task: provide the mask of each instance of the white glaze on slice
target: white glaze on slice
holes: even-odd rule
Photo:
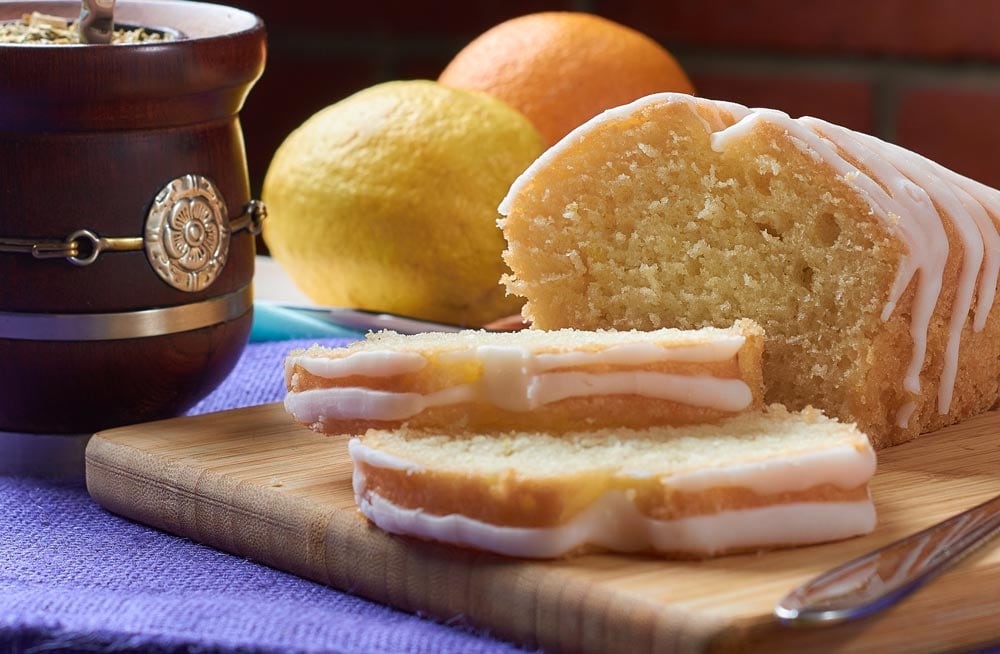
[[[438,516],[416,509],[400,508],[375,493],[365,492],[355,498],[362,513],[385,531],[525,558],[550,558],[562,556],[588,544],[620,552],[655,551],[709,556],[727,550],[810,544],[842,539],[871,532],[877,522],[872,501],[796,503],[783,504],[661,521],[642,516],[621,490],[607,493],[568,523],[555,527],[533,528],[497,526],[457,514]]]
[[[295,420],[308,425],[322,423],[325,419],[347,420],[362,419],[391,421],[408,419],[431,407],[452,405],[470,402],[476,399],[475,387],[468,385],[459,385],[428,394],[389,392],[353,387],[320,388],[288,393],[284,402],[285,409]]]
[[[384,377],[416,372],[427,366],[427,359],[418,352],[404,351],[380,350],[378,351],[361,351],[335,358],[303,355],[291,356],[286,359],[286,367],[298,366],[315,376],[332,379],[351,376]]]
[[[606,491],[566,523],[531,529],[492,524],[462,514],[436,515],[433,506],[409,507],[395,505],[369,487],[366,471],[374,475],[378,469],[404,471],[407,475],[434,472],[411,456],[366,445],[362,438],[352,438],[347,447],[354,467],[353,490],[358,507],[371,520],[384,530],[522,557],[557,557],[588,544],[624,552],[647,550],[708,555],[725,550],[822,542],[870,532],[877,522],[870,494],[858,501],[780,503],[781,494],[830,486],[846,491],[866,487],[875,471],[875,453],[863,437],[831,446],[815,445],[799,451],[782,448],[755,461],[748,455],[730,454],[728,459],[701,460],[696,469],[685,469],[684,459],[673,453],[668,442],[663,445],[662,460],[675,460],[672,464],[653,463],[639,471],[630,470],[624,463],[617,467],[601,461],[594,464],[600,472],[614,479],[615,490]],[[635,504],[637,482],[655,477],[666,487],[693,494],[715,489],[744,489],[773,502],[760,507],[701,514],[674,520],[657,520],[640,513]],[[448,466],[445,474],[476,466],[474,460]],[[523,470],[509,481],[536,480],[533,472]],[[422,477],[410,482],[420,487]]]
[[[876,454],[866,441],[857,445],[847,444],[801,452],[792,451],[782,456],[771,456],[758,461],[749,460],[719,463],[689,470],[640,472],[622,468],[611,474],[624,480],[645,479],[653,475],[660,476],[662,483],[678,491],[695,493],[714,488],[741,488],[749,490],[758,495],[775,495],[784,491],[797,492],[822,485],[830,485],[843,490],[850,490],[866,484],[874,474],[876,467]],[[356,468],[358,463],[377,468],[423,470],[423,465],[400,456],[387,454],[383,450],[366,445],[360,438],[352,438],[347,447]],[[388,459],[392,465],[384,464]]]
[[[669,343],[641,342],[610,345],[593,351],[535,352],[526,346],[495,344],[475,344],[441,352],[438,356],[442,362],[456,365],[487,360],[498,365],[518,364],[539,371],[561,368],[601,365],[632,365],[637,366],[666,362],[695,362],[706,363],[726,361],[736,356],[746,340],[742,334],[719,332],[699,342],[673,344]],[[299,366],[314,376],[332,379],[354,376],[383,377],[417,372],[428,365],[428,358],[420,352],[388,349],[359,351],[336,357],[300,355],[287,357],[286,366]]]
[[[600,365],[644,365],[657,362],[669,361],[674,362],[716,362],[729,360],[736,356],[745,343],[745,336],[734,334],[719,337],[707,342],[666,348],[653,343],[639,343],[614,346],[591,352],[578,351],[557,353],[539,353],[534,356],[534,369],[541,371],[561,368]]]
[[[666,373],[632,372],[598,374],[570,373],[549,373],[537,376],[516,374],[505,368],[490,368],[495,374],[484,375],[484,383],[450,387],[428,394],[390,392],[353,387],[320,388],[288,393],[285,399],[285,409],[295,420],[308,425],[320,423],[327,419],[405,420],[419,414],[427,408],[476,402],[487,402],[509,411],[530,411],[547,404],[574,397],[627,394],[674,401],[683,404],[727,411],[737,411],[747,408],[752,402],[752,392],[743,380],[674,375]]]
[[[740,379],[723,379],[702,375],[681,375],[643,371],[624,371],[598,374],[575,372],[547,373],[534,377],[528,388],[529,409],[568,398],[596,395],[630,395],[667,400],[690,406],[704,407],[725,411],[736,412],[749,407],[753,399],[752,393],[748,385]]]
[[[332,379],[354,376],[388,376],[418,371],[429,365],[461,367],[475,365],[481,375],[471,382],[425,394],[376,390],[360,387],[332,387],[288,392],[284,407],[298,421],[312,425],[330,419],[406,420],[429,408],[475,402],[487,403],[505,410],[524,412],[568,398],[598,395],[632,395],[733,412],[747,408],[754,401],[751,389],[743,380],[696,375],[679,375],[660,372],[617,370],[602,372],[575,372],[570,368],[592,369],[596,366],[635,367],[665,362],[713,363],[734,360],[747,340],[742,334],[718,330],[714,333],[705,331],[701,340],[689,342],[634,342],[606,346],[592,351],[536,352],[529,346],[506,344],[473,344],[437,353],[432,359],[413,351],[378,350],[357,352],[338,358],[301,355],[287,359],[286,368],[298,366],[317,376]]]
[[[848,445],[818,451],[808,452],[754,462],[739,463],[713,468],[704,468],[672,475],[664,482],[671,487],[683,492],[698,492],[717,487],[730,487],[747,488],[760,495],[772,495],[784,492],[804,491],[821,484],[830,484],[842,489],[852,489],[868,483],[876,469],[876,454],[870,447],[862,449]]]
[[[357,438],[352,438],[347,445],[353,463],[362,462],[370,466],[383,469],[403,471],[409,474],[426,471],[423,466],[408,459],[390,454],[382,450],[366,446]],[[356,492],[363,490],[364,476],[357,469],[352,480]]]

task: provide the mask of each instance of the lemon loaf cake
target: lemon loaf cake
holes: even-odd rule
[[[730,324],[735,318],[752,317],[766,332],[764,371],[767,400],[798,408],[811,404],[840,419],[856,423],[882,448],[991,408],[997,400],[1000,381],[1000,325],[994,305],[1000,262],[1000,193],[904,149],[824,121],[677,94],[657,94],[606,112],[576,129],[535,161],[513,185],[500,207],[500,224],[507,240],[508,290],[527,299],[523,314],[538,328],[623,329],[689,328]]]
[[[362,513],[385,531],[521,557],[539,558],[558,557],[583,550],[602,549],[625,552],[651,551],[679,557],[700,557],[830,541],[868,533],[877,522],[868,487],[877,460],[867,438],[852,425],[840,424],[811,409],[793,414],[777,404],[764,411],[747,412],[713,424],[641,429],[608,429],[566,434],[510,433],[489,436],[444,434],[434,430],[373,430],[349,442],[355,498]]]
[[[293,352],[285,359],[286,409],[295,420],[318,431],[335,434],[362,433],[370,427],[393,428],[406,423],[410,426],[483,431],[522,429],[558,432],[607,426],[640,426],[711,421],[763,405],[762,363],[763,331],[746,319],[724,329],[681,330],[665,329],[652,332],[585,332],[573,330],[553,331],[429,333],[406,336],[390,332],[370,333],[367,339],[340,349],[313,348]]]

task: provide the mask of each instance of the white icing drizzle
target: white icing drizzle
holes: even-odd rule
[[[313,375],[333,379],[356,375],[372,377],[383,377],[419,371],[427,365],[427,359],[418,352],[383,350],[379,351],[358,351],[339,358],[333,358],[302,355],[288,358],[287,364],[289,367],[297,365]]]
[[[530,394],[530,384],[534,375],[534,358],[531,352],[523,348],[507,346],[482,346],[461,354],[477,358],[482,364],[482,376],[479,382],[479,397],[497,407],[511,411],[529,411],[535,406]]]
[[[929,326],[940,295],[949,246],[942,221],[949,220],[962,247],[962,261],[955,297],[948,319],[948,335],[943,370],[937,388],[937,409],[942,415],[949,412],[954,389],[963,327],[976,297],[973,331],[981,331],[993,306],[1000,272],[1000,193],[899,146],[810,117],[794,119],[782,112],[694,98],[681,94],[667,93],[651,95],[604,113],[583,124],[541,156],[514,183],[498,209],[506,217],[516,197],[527,188],[535,174],[601,124],[630,117],[649,105],[679,103],[687,105],[710,133],[712,148],[722,152],[729,143],[746,136],[762,120],[781,128],[793,143],[816,161],[826,163],[870,205],[873,214],[907,246],[882,313],[882,320],[889,320],[906,288],[915,280],[916,285],[910,323],[913,350],[902,385],[911,394],[920,393],[920,375],[925,363]],[[897,424],[904,429],[918,406],[912,401],[901,406],[896,415]],[[717,107],[711,121],[701,115],[712,103]],[[735,122],[727,126],[720,111],[731,113]]]
[[[717,487],[733,487],[748,488],[761,495],[770,495],[788,491],[803,491],[823,483],[829,483],[846,490],[866,484],[874,474],[876,467],[876,454],[870,446],[860,450],[850,444],[820,451],[806,452],[782,458],[735,464],[714,468],[705,468],[672,475],[664,482],[677,490],[687,492],[698,492]]]
[[[949,319],[949,335],[945,351],[944,366],[938,386],[938,410],[940,414],[948,414],[957,373],[959,352],[962,330],[971,308],[976,283],[984,256],[984,243],[977,224],[948,183],[921,157],[914,156],[908,151],[866,135],[859,135],[868,145],[891,161],[898,170],[926,190],[940,210],[947,214],[962,244],[963,253],[957,288]],[[911,222],[904,217],[900,222],[902,229]]]
[[[749,114],[751,110],[744,106],[736,103],[709,100],[678,93],[661,93],[642,98],[632,103],[606,110],[597,116],[577,127],[541,155],[515,180],[498,207],[498,213],[503,216],[508,216],[513,199],[526,188],[537,171],[547,167],[564,151],[583,139],[593,128],[602,123],[630,117],[638,109],[648,104],[659,102],[684,104],[688,106],[709,132],[724,128],[727,123],[723,119],[721,111],[726,110],[737,120]],[[711,115],[713,120],[706,122],[697,109],[707,110]]]
[[[548,373],[534,377],[528,389],[529,402],[537,406],[573,397],[592,395],[628,394],[673,401],[681,404],[735,412],[746,408],[752,403],[753,397],[749,387],[742,379],[721,379],[704,375],[681,375],[643,371],[624,371],[598,374],[575,372]]]
[[[419,464],[408,459],[392,455],[382,450],[364,445],[360,439],[352,438],[348,444],[348,451],[351,458],[355,463],[362,461],[370,466],[384,469],[404,471],[408,474],[425,471],[424,467]],[[360,470],[355,469],[353,481],[355,492],[359,492],[363,488],[364,476]]]
[[[285,399],[286,410],[300,422],[314,424],[330,419],[406,420],[430,407],[475,402],[485,402],[509,411],[526,411],[570,397],[625,394],[669,400],[688,405],[730,411],[746,409],[754,399],[750,388],[743,380],[645,371],[563,372],[565,368],[601,365],[638,366],[663,362],[721,362],[733,359],[747,340],[742,334],[722,332],[705,340],[679,344],[625,343],[587,352],[536,353],[526,346],[502,345],[480,345],[443,352],[437,357],[443,365],[478,363],[483,371],[477,381],[426,394],[382,391],[356,387],[332,387],[290,392]],[[285,365],[298,365],[319,376],[334,378],[356,375],[381,376],[403,373],[422,369],[429,361],[416,352],[357,352],[341,359],[294,357]]]
[[[916,403],[913,401],[909,401],[902,405],[898,411],[896,417],[896,425],[901,428],[906,428],[911,417],[916,408]]]
[[[865,195],[883,213],[888,212],[897,219],[888,223],[899,234],[907,248],[882,315],[882,320],[888,320],[902,294],[919,271],[911,315],[910,332],[913,343],[910,361],[904,379],[904,389],[915,394],[920,392],[920,374],[926,355],[928,329],[940,293],[945,266],[948,255],[948,241],[939,214],[927,192],[904,176],[881,154],[866,145],[856,132],[809,117],[800,119],[873,174],[881,186],[888,190],[889,195],[872,190],[868,177],[861,174],[842,175],[847,182],[856,188],[864,183]],[[901,216],[909,216],[905,222]]]
[[[975,210],[974,204],[970,204],[970,211],[976,219],[985,243],[984,265],[978,292],[978,300],[973,329],[978,332],[985,328],[986,320],[995,300],[997,285],[1000,280],[1000,232],[997,228],[997,222],[1000,218],[1000,193],[984,184],[958,174],[935,163],[941,172],[979,204],[986,216]]]
[[[646,372],[632,372],[593,374],[579,373],[548,373],[540,375],[517,374],[509,368],[491,367],[480,384],[468,384],[450,387],[428,394],[392,392],[353,387],[320,388],[288,393],[284,401],[285,410],[298,421],[309,425],[335,419],[406,420],[431,407],[484,401],[509,411],[528,411],[563,399],[593,395],[630,394],[727,411],[738,411],[746,408],[752,403],[752,392],[743,380]]]
[[[510,345],[482,345],[442,352],[439,356],[442,361],[456,364],[488,360],[495,365],[523,365],[539,371],[568,367],[603,365],[644,365],[662,362],[698,362],[705,363],[726,361],[736,356],[746,340],[743,335],[736,333],[722,333],[700,342],[665,344],[642,342],[619,344],[592,351],[542,352],[536,353],[524,346]],[[354,376],[382,377],[416,372],[428,366],[428,359],[419,352],[388,350],[357,351],[338,358],[300,355],[288,358],[287,365],[300,367],[316,376],[332,379]]]
[[[715,362],[729,360],[739,352],[746,340],[744,336],[735,334],[720,337],[711,341],[673,347],[665,347],[652,343],[638,343],[615,346],[592,352],[577,351],[558,353],[542,353],[534,355],[534,365],[537,370],[546,370],[569,367],[600,365],[642,365],[653,362],[664,361],[687,362]]]
[[[1000,235],[997,231],[984,226],[992,226],[993,222],[983,205],[979,202],[962,187],[956,186],[954,190],[970,215],[975,221],[984,245],[982,271],[977,292],[978,297],[972,330],[979,332],[985,327],[986,320],[995,298],[996,288],[1000,266]]]
[[[787,545],[804,545],[846,538],[872,532],[877,521],[872,501],[791,503],[669,520],[655,520],[642,515],[620,490],[607,493],[568,523],[555,527],[526,528],[498,526],[457,514],[438,516],[416,509],[402,508],[371,492],[362,492],[355,497],[362,513],[385,531],[486,550],[510,556],[533,558],[559,557],[587,544],[622,552],[633,552],[651,549],[662,552],[710,555],[728,550]]]
[[[419,508],[401,508],[367,489],[363,466],[415,472],[424,471],[420,464],[366,445],[358,438],[351,438],[348,448],[354,466],[353,489],[358,507],[374,523],[388,532],[410,535],[522,557],[558,557],[588,543],[624,553],[649,549],[710,555],[727,549],[817,543],[871,532],[877,522],[871,498],[855,502],[818,502],[775,504],[765,507],[721,512],[666,521],[646,517],[637,510],[627,491],[617,490],[606,492],[566,524],[537,528],[506,527],[479,521],[460,514],[432,515]],[[746,488],[762,496],[801,491],[826,483],[847,490],[864,486],[875,472],[875,455],[870,446],[859,448],[845,445],[756,462],[736,463],[669,475],[663,482],[683,492],[696,492],[719,487]],[[621,470],[618,476],[638,478],[650,476]]]
[[[473,401],[477,395],[473,385],[452,386],[430,394],[391,392],[352,387],[324,388],[288,393],[284,401],[285,410],[298,421],[310,425],[322,422],[326,419],[344,419],[405,420],[431,407],[458,404]]]

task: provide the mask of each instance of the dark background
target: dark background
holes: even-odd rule
[[[896,142],[993,186],[1000,186],[1000,1],[994,0],[631,0],[486,0],[481,2],[376,0],[233,0],[227,3],[255,12],[264,19],[269,31],[269,61],[265,72],[242,112],[253,189],[257,196],[272,153],[288,133],[317,110],[369,85],[392,79],[435,78],[455,53],[480,33],[499,22],[521,14],[547,10],[588,10],[641,30],[666,46],[684,66],[700,95],[821,117]]]

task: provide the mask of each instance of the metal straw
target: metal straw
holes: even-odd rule
[[[114,29],[114,22],[113,17],[115,0],[83,0],[78,25],[81,43],[96,44],[107,44],[111,42]]]

